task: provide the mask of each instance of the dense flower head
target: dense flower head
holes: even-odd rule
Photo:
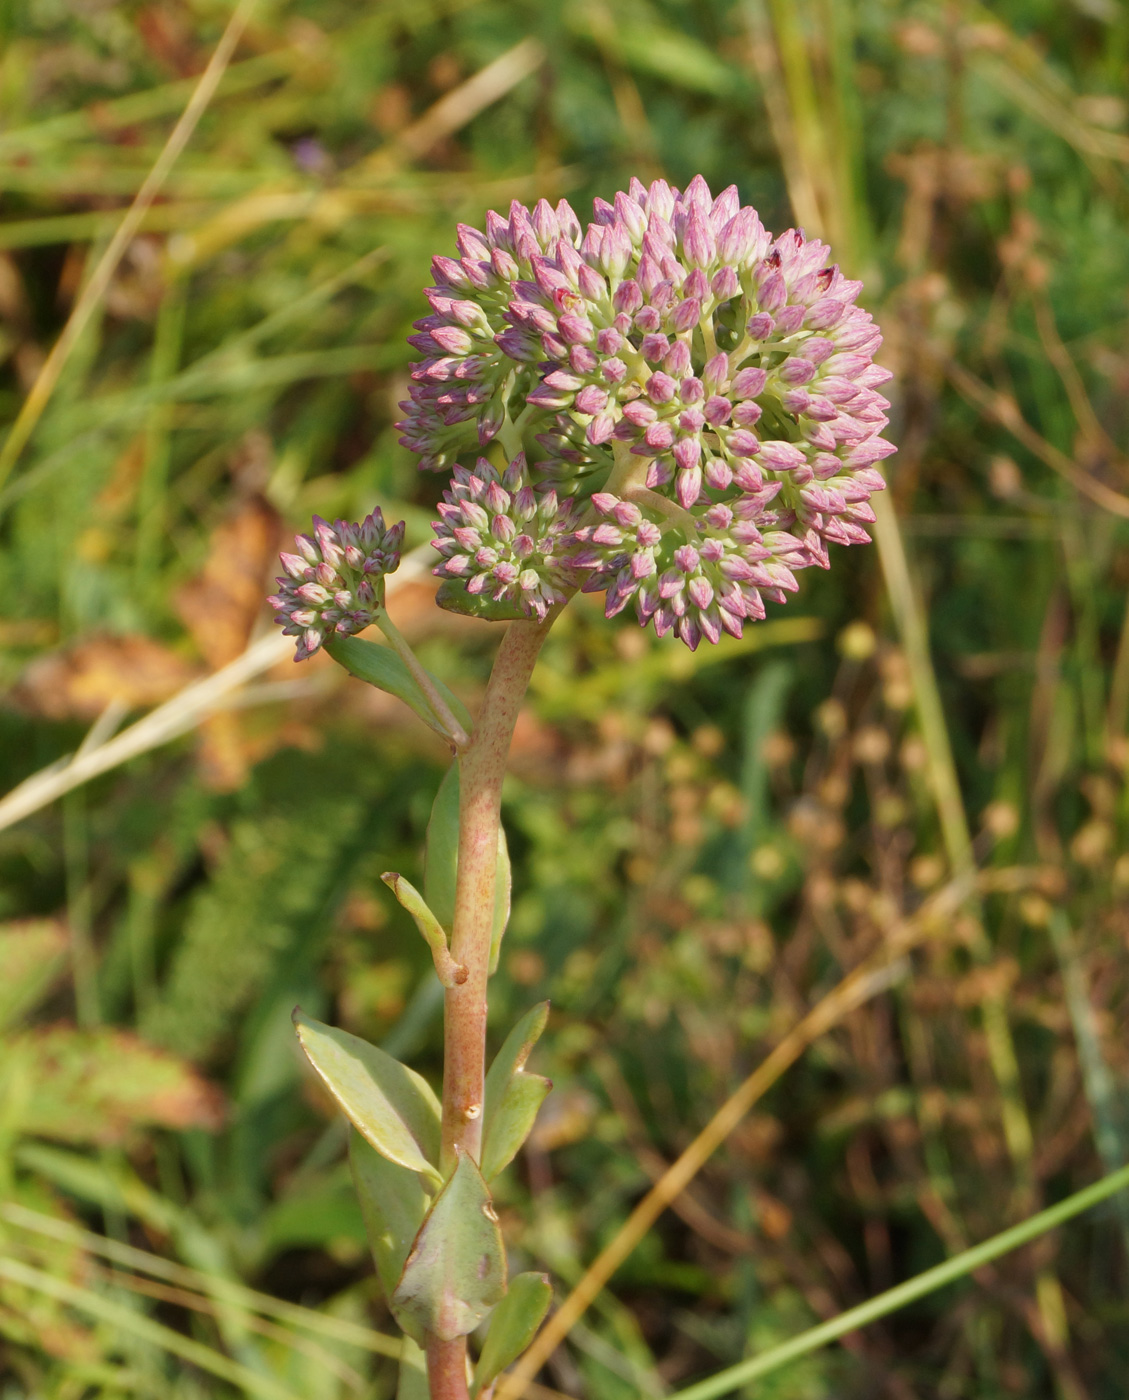
[[[433,523],[437,536],[433,543],[444,559],[433,571],[437,576],[462,582],[468,595],[511,604],[527,616],[543,621],[550,607],[564,602],[579,582],[564,552],[571,543],[572,502],[560,502],[552,487],[535,488],[530,484],[524,454],[518,454],[502,473],[481,457],[472,471],[456,465],[451,487],[437,507],[441,519]]]
[[[740,639],[745,621],[765,618],[765,600],[780,603],[798,586],[793,571],[809,562],[801,542],[788,532],[773,528],[775,514],[749,508],[741,519],[725,504],[716,504],[700,516],[661,529],[637,504],[606,493],[595,493],[591,501],[602,520],[575,531],[574,565],[592,570],[583,584],[583,592],[606,591],[606,615],[614,616],[632,600],[641,623],[652,622],[659,637],[671,631],[693,650],[702,638],[717,643],[723,631]]]
[[[869,313],[855,305],[861,286],[828,264],[828,247],[794,229],[774,238],[731,186],[715,198],[699,175],[681,192],[658,180],[598,201],[586,230],[566,204],[511,205],[508,220],[491,212],[484,232],[459,226],[459,259],[435,258],[431,308],[413,341],[426,357],[414,370],[401,437],[427,467],[450,469],[464,453],[525,450],[531,485],[554,484],[560,502],[572,497],[574,567],[589,569],[585,589],[607,588],[609,616],[633,597],[640,617],[692,644],[761,614],[760,601],[790,585],[763,581],[772,560],[788,571],[828,563],[828,543],[866,543],[874,515],[868,499],[885,484],[875,464],[895,449],[881,435],[889,405],[877,390],[890,376],[872,360],[882,338]],[[624,526],[608,498],[639,514],[639,524]],[[654,583],[627,575],[653,559]],[[632,532],[636,547],[610,541],[615,530]]]
[[[279,555],[285,574],[277,578],[279,592],[268,600],[285,635],[299,637],[295,660],[303,660],[314,654],[331,635],[352,636],[373,623],[384,598],[384,577],[398,568],[405,525],[401,522],[387,528],[379,508],[357,524],[338,519],[332,526],[319,516],[313,516],[313,534],[295,536],[296,552]]]

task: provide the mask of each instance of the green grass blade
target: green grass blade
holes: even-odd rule
[[[245,1393],[266,1400],[298,1400],[293,1393],[268,1377],[257,1373],[217,1351],[93,1291],[73,1284],[11,1259],[2,1259],[0,1263],[0,1276],[31,1290],[51,1297],[138,1339],[149,1342],[239,1388]]]
[[[1035,1239],[1129,1186],[1128,1166],[1001,1233],[927,1271],[757,1356],[728,1368],[707,1379],[673,1394],[668,1400],[714,1400],[845,1335],[871,1323],[963,1277],[995,1259]]]
[[[348,1345],[393,1358],[400,1357],[401,1341],[343,1318],[275,1298],[218,1275],[204,1272],[81,1228],[59,1219],[14,1203],[0,1204],[0,1216],[7,1224],[74,1245],[107,1259],[159,1279],[208,1294],[218,1302],[222,1300]]]

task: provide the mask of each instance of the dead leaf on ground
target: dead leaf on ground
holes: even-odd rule
[[[263,497],[253,496],[242,503],[236,513],[220,524],[212,534],[208,556],[200,574],[177,590],[175,608],[211,669],[216,670],[242,654],[255,622],[262,613],[284,534],[279,515]]]
[[[97,718],[111,701],[118,701],[129,710],[149,707],[165,701],[198,676],[197,669],[166,645],[140,634],[94,635],[65,648],[38,657],[28,665],[13,691],[14,701],[28,711],[54,720]]]

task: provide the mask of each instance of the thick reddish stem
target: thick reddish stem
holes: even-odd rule
[[[430,1400],[468,1400],[468,1388],[466,1376],[466,1339],[461,1337],[447,1343],[436,1338],[429,1338],[426,1354]]]
[[[496,870],[502,784],[517,716],[549,624],[514,621],[501,641],[474,733],[460,760],[460,823],[455,911],[451,943],[451,957],[468,969],[466,981],[445,991],[445,1049],[442,1132],[442,1168],[446,1174],[455,1164],[456,1149],[480,1158],[484,1088],[487,987],[494,916]],[[466,1400],[466,1342],[464,1337],[448,1344],[431,1339],[427,1352],[431,1400]]]

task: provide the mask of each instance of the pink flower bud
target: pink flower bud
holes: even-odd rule
[[[581,389],[576,398],[574,406],[577,411],[583,414],[599,414],[608,404],[608,395],[606,391],[595,385],[589,385]]]
[[[702,474],[700,468],[696,467],[678,473],[675,484],[675,491],[678,502],[685,509],[689,510],[695,505],[701,493],[701,486]]]
[[[724,387],[728,380],[729,374],[729,363],[728,356],[724,353],[719,353],[707,361],[701,375],[702,381],[707,391],[713,391]]]
[[[733,478],[733,472],[729,465],[722,457],[708,457],[704,465],[704,476],[707,483],[714,490],[725,490],[731,485]]]
[[[695,299],[691,298],[682,301],[676,306],[671,316],[671,323],[676,332],[682,333],[690,330],[699,324],[702,313],[701,303]]]
[[[630,315],[637,311],[643,304],[643,296],[638,283],[634,280],[629,279],[620,283],[613,294],[613,307],[616,312],[623,313]]]
[[[783,276],[777,269],[769,270],[759,285],[757,295],[759,305],[761,310],[770,314],[778,312],[785,304],[787,297],[786,283]]]
[[[672,454],[678,467],[683,470],[690,470],[699,464],[701,457],[701,444],[698,438],[693,437],[679,439],[674,445]]]
[[[603,445],[611,439],[616,421],[610,413],[599,413],[588,425],[585,432],[586,441],[591,445],[596,446]]]
[[[728,398],[718,395],[714,395],[706,400],[703,410],[706,419],[712,426],[720,426],[728,422],[732,408],[732,404]]]
[[[670,347],[663,359],[663,368],[670,375],[676,378],[681,379],[688,374],[691,368],[691,354],[689,345],[684,340],[676,340]]]
[[[794,445],[783,441],[768,440],[760,442],[760,466],[775,471],[788,471],[805,463],[804,454]],[[742,451],[738,447],[734,451]]]
[[[652,403],[661,404],[669,402],[674,397],[677,387],[675,380],[669,375],[660,371],[652,375],[648,380],[645,386],[645,392]]]
[[[666,353],[669,347],[668,337],[660,333],[651,333],[644,336],[641,345],[641,352],[645,360],[654,363],[660,361]]]

